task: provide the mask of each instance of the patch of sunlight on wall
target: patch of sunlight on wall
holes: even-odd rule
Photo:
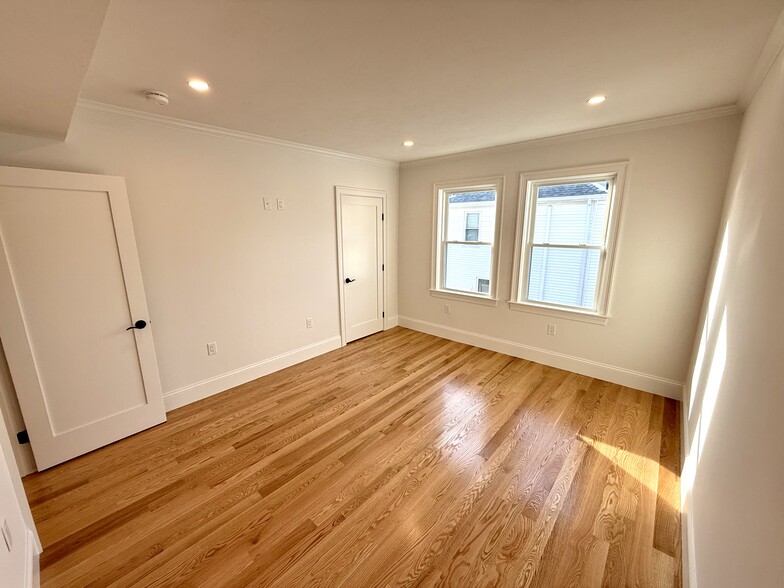
[[[689,453],[685,458],[681,476],[681,512],[685,511],[687,500],[693,485],[696,474],[697,456],[696,444],[692,444]],[[701,423],[699,417],[695,430],[695,435],[699,436],[700,427]]]
[[[688,412],[688,417],[690,420],[697,395],[697,390],[701,380],[709,339],[717,312],[718,299],[723,284],[728,251],[728,228],[725,224],[720,251],[714,276],[711,286],[706,317],[700,337],[695,367],[690,384],[690,388]]]
[[[700,415],[701,426],[699,431],[698,460],[702,453],[716,405],[726,365],[727,351],[727,310],[725,307],[722,317],[719,330],[719,335],[716,344],[704,393]]]
[[[688,418],[690,421],[692,414],[692,410],[695,404],[695,400],[697,396],[697,389],[702,373],[702,367],[705,361],[705,356],[708,343],[708,328],[709,322],[707,319],[704,324],[700,337],[698,351],[694,370],[690,384],[689,402],[688,411]]]
[[[698,466],[708,434],[713,415],[715,410],[725,371],[727,358],[727,309],[725,308],[720,322],[719,333],[708,373],[700,412],[698,416],[693,439],[689,452],[685,459],[681,479],[681,510],[683,510],[694,483]]]

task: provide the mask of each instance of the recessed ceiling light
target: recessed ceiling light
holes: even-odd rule
[[[403,146],[409,148],[413,146],[414,145],[414,141],[410,140],[407,140],[403,142]]]
[[[206,81],[196,79],[188,80],[188,85],[193,89],[200,92],[204,92],[209,90],[209,85]]]
[[[606,101],[607,97],[603,95],[599,95],[591,97],[587,101],[587,103],[593,105],[600,104]]]

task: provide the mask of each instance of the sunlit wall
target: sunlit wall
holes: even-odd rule
[[[784,54],[780,54],[746,112],[729,184],[727,198],[690,375],[685,389],[684,416],[688,435],[682,479],[686,545],[690,588],[779,588],[784,586]]]

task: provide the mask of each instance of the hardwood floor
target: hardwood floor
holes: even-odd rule
[[[400,328],[394,329],[172,412],[169,422],[24,480],[44,549],[41,560],[43,586],[263,586],[292,588],[324,586],[505,586],[514,587],[627,586],[680,587],[679,403],[579,375]]]

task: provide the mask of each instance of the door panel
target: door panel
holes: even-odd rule
[[[382,330],[384,326],[383,313],[384,309],[383,252],[383,199],[379,197],[351,195],[339,192],[341,249],[342,253],[342,281],[344,308],[344,327],[346,343]]]
[[[0,330],[39,470],[101,446],[166,420],[150,328],[126,331],[134,321],[148,318],[123,178],[0,167],[0,233],[2,244],[0,259],[0,286],[4,301],[0,313]]]

